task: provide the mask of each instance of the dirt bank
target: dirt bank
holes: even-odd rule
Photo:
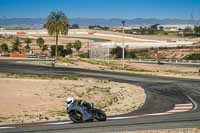
[[[67,96],[73,96],[79,99],[88,100],[86,101],[94,102],[98,108],[105,110],[108,115],[114,115],[126,113],[137,109],[142,106],[145,100],[145,96],[144,91],[141,87],[132,85],[125,83],[111,82],[113,81],[95,79],[89,78],[81,78],[70,80],[41,79],[19,78],[20,79],[12,78],[0,78],[0,110],[0,124],[23,123],[30,122],[47,121],[60,120],[64,120],[68,119],[66,115],[65,106],[65,100]]]

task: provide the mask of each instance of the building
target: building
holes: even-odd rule
[[[158,30],[161,30],[171,32],[169,31],[173,32],[177,32],[184,29],[189,27],[190,28],[193,30],[195,26],[191,24],[178,24],[176,25],[160,25],[158,26]]]
[[[0,31],[1,31],[5,30],[5,28],[0,27]]]

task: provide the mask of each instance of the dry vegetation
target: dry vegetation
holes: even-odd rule
[[[1,91],[0,96],[0,124],[4,124],[34,122],[43,121],[64,120],[68,119],[65,109],[65,100],[67,96],[73,96],[78,99],[82,99],[96,104],[96,107],[103,109],[109,115],[114,115],[121,114],[133,111],[137,109],[142,106],[145,101],[145,96],[144,91],[141,87],[132,85],[125,83],[111,82],[113,81],[106,80],[87,78],[82,78],[70,76],[66,77],[52,77],[31,75],[2,74],[0,76]]]
[[[100,61],[84,59],[73,59],[65,58],[67,59],[63,59],[57,64],[59,65],[67,67],[75,67],[89,69],[100,70],[124,71],[134,73],[138,73],[154,75],[171,76],[181,77],[198,78],[199,76],[199,68],[197,67],[190,67],[182,66],[168,65],[150,64],[137,63],[129,62],[125,62],[125,70],[122,69],[122,66],[121,61],[110,61],[109,63],[106,61]]]

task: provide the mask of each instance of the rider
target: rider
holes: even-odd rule
[[[85,101],[76,99],[76,100],[72,97],[68,97],[66,101],[67,105],[67,109],[69,106],[77,106],[75,105],[86,107],[89,111],[92,107],[91,104]]]

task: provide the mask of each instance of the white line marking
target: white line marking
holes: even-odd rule
[[[109,120],[113,120],[128,119],[143,117],[148,116],[157,116],[162,115],[173,114],[182,112],[186,112],[192,110],[196,110],[198,107],[196,102],[189,96],[187,96],[188,98],[192,103],[182,104],[176,104],[173,109],[166,112],[161,113],[147,114],[135,116],[120,117],[106,118]],[[44,124],[46,125],[61,125],[68,124],[72,123],[72,121],[68,121],[66,122],[61,122],[49,123]],[[0,127],[0,129],[4,129],[15,128],[17,127]]]
[[[70,121],[67,122],[59,122],[51,123],[47,123],[47,125],[61,125],[73,123]]]
[[[183,107],[174,107],[174,110],[180,110],[187,109],[185,110],[189,109],[192,109],[194,107],[192,106],[188,106],[190,107],[186,106],[187,107],[182,106]]]
[[[196,101],[194,101],[191,97],[187,95],[188,99],[192,102],[194,107],[193,106],[193,110],[196,110],[198,107],[198,103],[197,105]]]
[[[167,112],[172,113],[186,112],[190,110],[188,110],[171,110]]]
[[[127,119],[136,118],[148,116],[156,116],[165,115],[178,113],[185,112],[192,110],[193,106],[193,105],[192,103],[189,103],[185,104],[175,104],[174,108],[173,109],[166,112],[161,113],[147,114],[137,116],[133,116],[121,117],[108,118],[108,120],[114,120]]]
[[[186,106],[193,106],[193,104],[191,103],[187,103],[189,104],[176,104],[175,107]]]
[[[15,128],[17,127],[0,127],[0,129],[8,129]]]
[[[146,116],[156,116],[163,115],[172,114],[168,112],[163,112],[165,113],[161,113],[149,114],[144,115]]]

